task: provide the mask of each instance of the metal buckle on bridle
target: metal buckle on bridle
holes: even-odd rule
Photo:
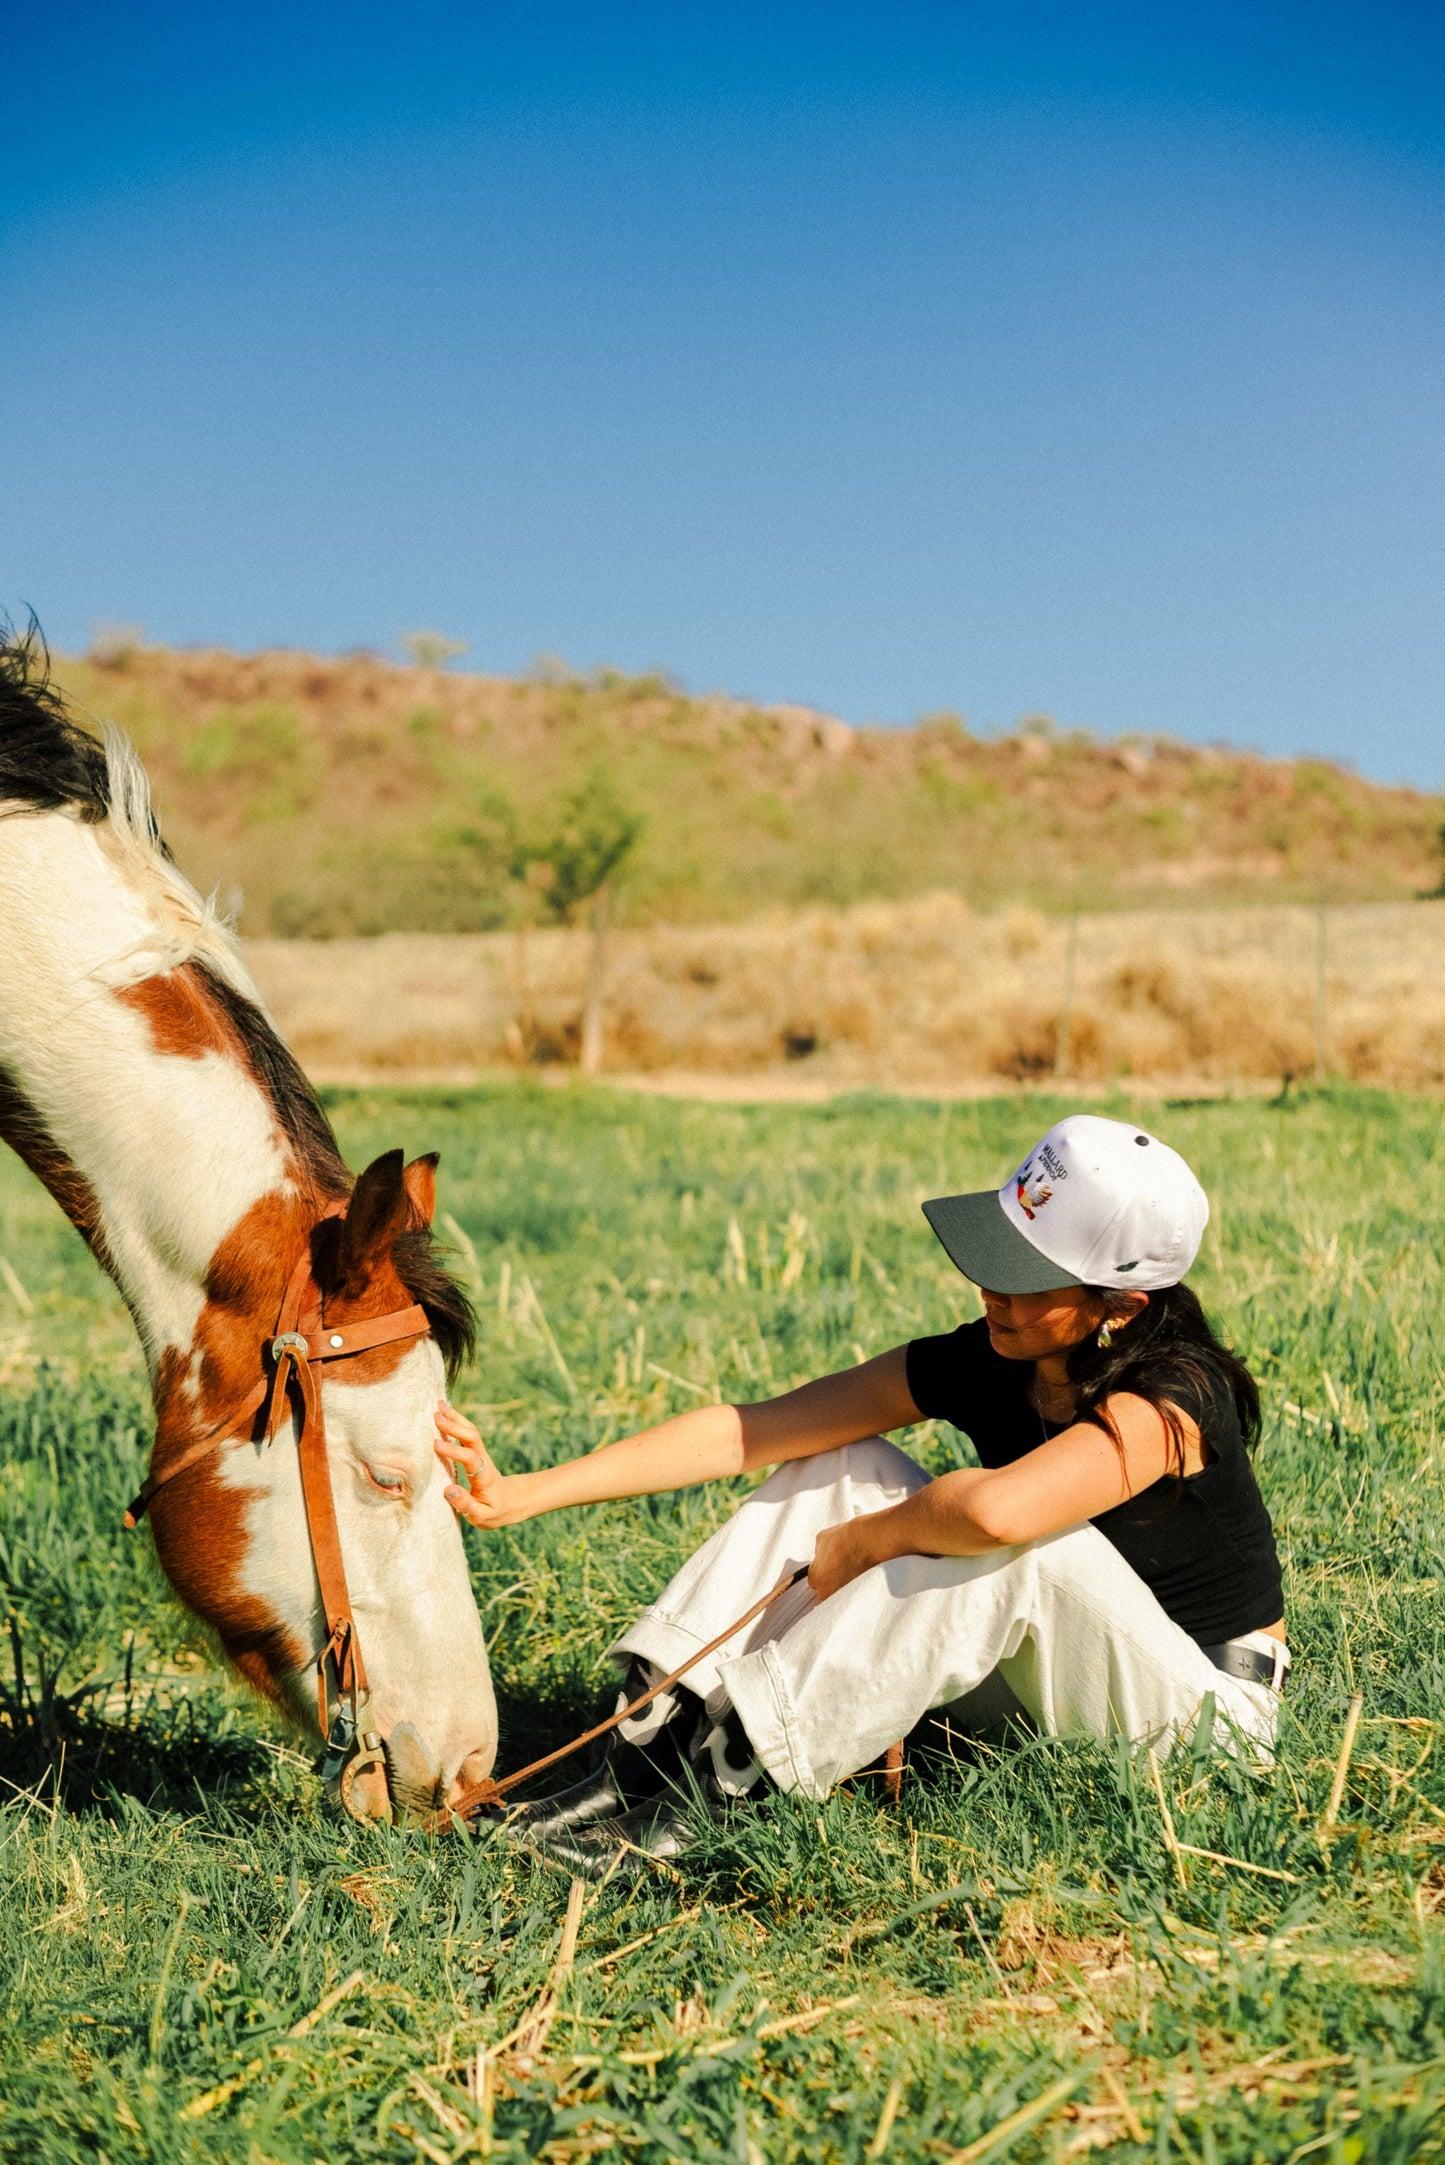
[[[335,1717],[322,1749],[314,1762],[314,1771],[325,1784],[336,1782],[358,1746],[358,1732],[352,1709],[343,1701],[338,1707]]]
[[[379,1819],[391,1824],[393,1813],[388,1769],[382,1737],[370,1726],[371,1704],[369,1695],[360,1701],[353,1716],[351,1708],[341,1708],[328,1741],[324,1780],[335,1785],[335,1793],[344,1811],[352,1818],[362,1822]],[[339,1732],[345,1735],[345,1749],[338,1761],[333,1762],[332,1751]]]
[[[288,1354],[299,1360],[307,1360],[309,1356],[309,1344],[305,1335],[299,1332],[283,1332],[272,1339],[269,1350],[272,1361],[278,1365],[284,1356]]]
[[[358,1652],[352,1623],[348,1620],[339,1623],[317,1658],[318,1708],[327,1742],[314,1767],[332,1797],[350,1817],[362,1821],[381,1819],[390,1823],[393,1817],[389,1777],[383,1741],[373,1724],[371,1695],[357,1672]],[[336,1710],[328,1731],[326,1725],[328,1666],[336,1678]]]

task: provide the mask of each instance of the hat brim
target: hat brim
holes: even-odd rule
[[[1005,1214],[998,1192],[991,1190],[925,1201],[922,1206],[924,1215],[952,1262],[966,1277],[987,1290],[1003,1294],[1033,1294],[1075,1287],[1085,1282],[1062,1268],[1034,1247]]]

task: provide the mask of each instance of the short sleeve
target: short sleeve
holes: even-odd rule
[[[967,1333],[977,1331],[977,1325],[964,1325],[949,1333],[914,1340],[908,1344],[905,1357],[906,1379],[911,1397],[923,1417],[950,1420],[956,1419],[973,1348]]]
[[[945,1421],[969,1437],[981,1463],[987,1467],[1010,1463],[1037,1445],[1045,1432],[1026,1395],[1027,1365],[1009,1361],[992,1351],[986,1320],[981,1318],[944,1335],[912,1341],[906,1349],[905,1372],[911,1396],[923,1417]]]

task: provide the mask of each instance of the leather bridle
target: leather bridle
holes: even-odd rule
[[[134,1529],[159,1489],[218,1451],[274,1440],[294,1395],[300,1472],[309,1534],[329,1634],[317,1657],[318,1723],[326,1745],[318,1770],[350,1816],[361,1821],[391,1816],[384,1743],[372,1725],[369,1687],[346,1579],[336,1516],[318,1371],[323,1364],[431,1332],[429,1319],[420,1304],[346,1325],[327,1326],[309,1242],[286,1287],[274,1334],[260,1347],[263,1376],[241,1401],[160,1471],[152,1471],[125,1512],[125,1525]],[[787,1570],[776,1585],[713,1640],[695,1650],[677,1670],[562,1747],[499,1780],[484,1778],[439,1810],[436,1824],[463,1822],[480,1812],[498,1813],[508,1792],[618,1727],[664,1693],[807,1575],[807,1565]],[[902,1766],[902,1745],[890,1747],[884,1771],[889,1800],[897,1802]],[[345,1216],[345,1202],[335,1202],[322,1213],[322,1220]],[[363,1809],[368,1788],[380,1791],[380,1810]]]
[[[319,1375],[320,1367],[394,1342],[430,1335],[430,1321],[420,1304],[348,1324],[327,1325],[309,1241],[286,1286],[274,1333],[260,1348],[263,1376],[241,1401],[160,1471],[152,1471],[125,1513],[125,1525],[135,1527],[159,1489],[219,1450],[273,1441],[294,1400],[299,1466],[310,1541],[329,1634],[317,1657],[318,1722],[325,1748],[319,1772],[336,1786],[348,1815],[364,1820],[390,1813],[383,1741],[372,1725],[370,1695],[358,1631],[350,1600],[336,1516]],[[367,1788],[378,1786],[388,1800],[382,1814],[361,1808]],[[346,1204],[339,1201],[322,1213],[323,1219],[345,1216]]]

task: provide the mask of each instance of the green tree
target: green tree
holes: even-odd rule
[[[556,801],[531,830],[514,843],[513,875],[527,881],[534,866],[547,868],[549,876],[538,882],[543,911],[555,922],[570,923],[619,874],[642,834],[646,820],[621,801],[608,774],[596,769],[581,785]]]
[[[536,892],[539,909],[554,922],[574,923],[590,905],[591,937],[582,1022],[580,1066],[585,1074],[597,1073],[602,1062],[607,930],[612,890],[646,827],[644,817],[622,801],[608,773],[597,768],[575,789],[563,796],[530,836],[516,845],[512,874]]]

